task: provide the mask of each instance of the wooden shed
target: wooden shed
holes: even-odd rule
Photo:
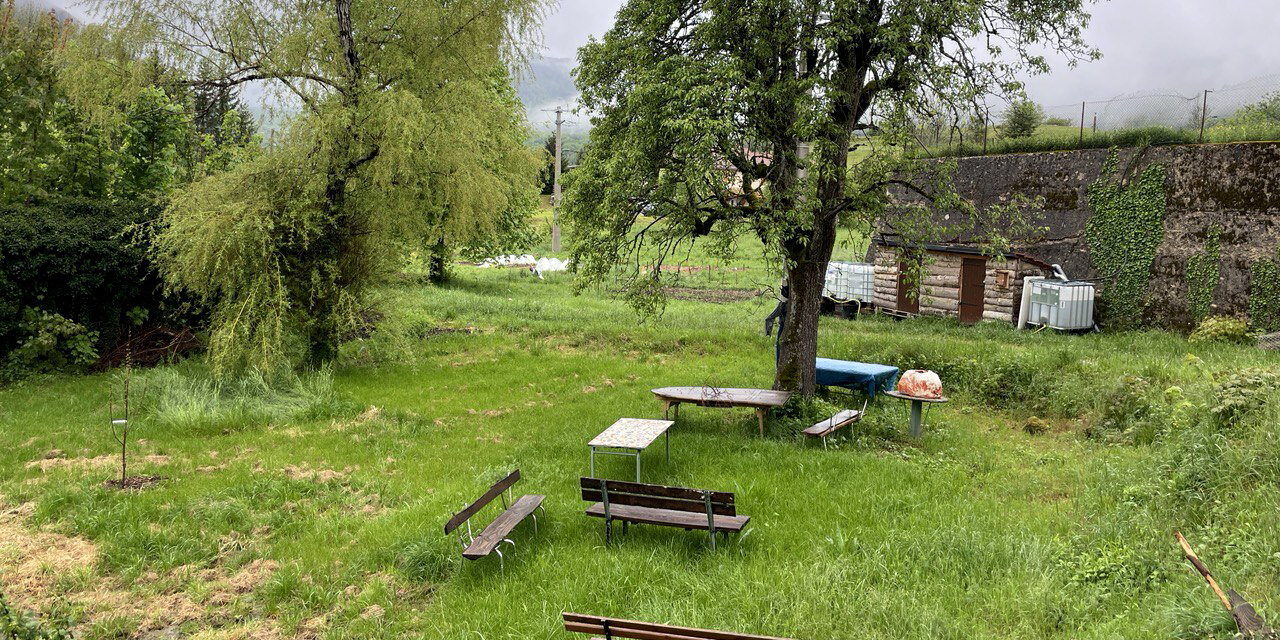
[[[874,239],[871,249],[875,272],[875,307],[894,313],[958,317],[962,323],[971,324],[984,320],[1016,322],[1021,300],[1023,281],[1026,276],[1051,276],[1051,265],[1022,253],[1010,252],[994,257],[986,255],[977,247],[965,245],[925,245],[923,249],[926,257],[918,295],[913,295],[909,278],[903,276],[909,265],[904,260],[903,246],[891,237],[879,236]]]

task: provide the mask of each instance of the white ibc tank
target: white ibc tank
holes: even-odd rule
[[[1095,296],[1094,283],[1074,281],[1065,282],[1056,280],[1034,280],[1027,283],[1031,288],[1028,322],[1062,330],[1077,330],[1091,328],[1094,324],[1093,320]]]
[[[873,300],[874,290],[874,266],[866,263],[859,263],[832,261],[828,263],[824,285],[823,296],[839,301],[846,301],[857,300],[867,304]]]

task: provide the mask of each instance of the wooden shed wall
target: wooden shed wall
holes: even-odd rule
[[[984,320],[1011,322],[1015,320],[1020,303],[1023,278],[1030,275],[1044,275],[1040,267],[1015,258],[988,258],[986,262],[986,276],[984,284],[984,302],[982,316]],[[920,315],[955,316],[959,315],[961,266],[965,258],[981,257],[967,254],[930,251],[920,291],[919,310]],[[881,247],[875,257],[875,303],[877,307],[897,310],[898,258],[894,251]],[[1000,287],[1001,272],[1005,273],[1006,286]]]

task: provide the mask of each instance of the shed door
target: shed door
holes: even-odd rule
[[[910,265],[904,261],[899,263],[898,268],[897,293],[897,310],[902,312],[913,313],[919,313],[919,299],[918,295],[911,295],[909,284],[906,275]]]
[[[978,322],[982,319],[984,304],[986,268],[986,260],[982,258],[964,258],[961,265],[959,315],[960,322],[967,324],[973,324]]]

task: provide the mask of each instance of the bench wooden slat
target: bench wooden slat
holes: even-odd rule
[[[806,435],[814,437],[825,437],[837,430],[860,420],[864,412],[858,410],[848,409],[837,413],[830,418],[821,421],[806,429],[802,432]]]
[[[671,526],[688,529],[707,530],[709,522],[704,510],[702,513],[649,508],[641,506],[622,505],[616,504],[610,501],[609,514],[612,519],[635,523]],[[714,519],[714,526],[717,531],[721,530],[738,532],[742,530],[750,520],[750,516],[723,516],[717,515]],[[586,515],[604,518],[604,503],[595,503],[586,510]]]
[[[790,640],[785,638],[717,630],[684,627],[621,619],[615,619],[564,612],[563,617],[566,631],[585,633],[604,633],[604,623],[608,621],[610,633],[616,637],[640,640]]]
[[[630,482],[615,480],[607,480],[608,488],[611,498],[616,493],[631,493],[688,500],[695,500],[700,502],[704,500],[703,490],[689,488]],[[584,489],[600,490],[606,480],[599,478],[580,477],[580,486]],[[734,494],[730,492],[711,491],[711,501],[729,504],[734,504]]]
[[[705,521],[706,507],[705,499],[701,498],[694,500],[684,500],[647,495],[616,492],[610,482],[608,496],[611,507],[618,505],[638,506],[677,511],[683,511],[700,513]],[[712,512],[718,515],[732,516],[737,514],[733,503],[728,503],[712,501]],[[590,489],[582,489],[582,500],[593,502],[600,502],[604,501],[603,492]]]
[[[444,526],[444,534],[450,534],[472,516],[477,513],[490,502],[499,496],[521,478],[518,468],[509,475],[496,483],[477,500],[452,517]]]
[[[529,494],[521,497],[509,508],[492,521],[480,535],[476,536],[469,546],[463,552],[463,557],[469,559],[477,559],[489,555],[498,544],[521,522],[540,506],[545,498],[543,495]]]

